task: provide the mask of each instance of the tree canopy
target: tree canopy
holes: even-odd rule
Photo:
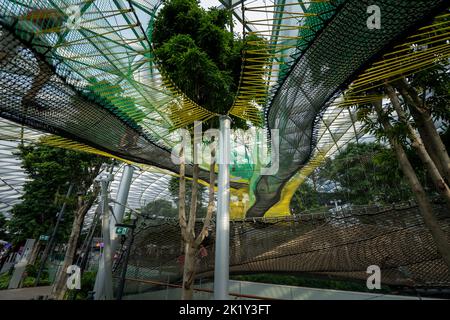
[[[328,161],[324,168],[319,175],[322,180],[334,180],[340,187],[340,191],[349,202],[353,204],[361,205],[373,203],[392,203],[409,199],[411,195],[408,191],[408,187],[399,168],[398,163],[392,151],[381,144],[373,142],[374,143],[351,143],[332,160]]]
[[[74,184],[74,189],[67,203],[67,212],[73,211],[76,206],[77,195],[86,196],[94,178],[93,173],[106,159],[96,155],[48,146],[40,143],[20,146],[17,155],[21,160],[23,168],[31,179],[24,184],[24,193],[22,197],[22,202],[14,206],[11,212],[11,219],[7,224],[11,238],[16,244],[28,238],[37,238],[41,235],[48,234],[64,201],[70,184]],[[64,237],[70,233],[72,215],[66,214],[59,230],[59,236]]]

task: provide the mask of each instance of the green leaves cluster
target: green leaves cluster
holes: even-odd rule
[[[71,211],[75,210],[78,196],[83,197],[91,196],[88,191],[96,175],[97,170],[106,159],[95,155],[53,147],[39,143],[20,146],[17,155],[21,159],[23,168],[30,178],[24,185],[24,193],[22,197],[22,202],[13,207],[11,220],[6,223],[11,239],[15,244],[21,242],[28,238],[37,238],[43,234],[49,234],[62,204],[65,200],[66,194],[70,183],[74,183],[74,190],[67,204],[67,210],[58,235],[65,238],[70,232],[72,217]]]
[[[414,74],[411,77],[411,85],[421,92],[422,98],[426,103],[435,119],[443,121],[448,124],[450,121],[450,74],[448,70],[448,63],[436,63],[433,67]]]
[[[230,22],[230,12],[213,8],[207,11],[200,7],[196,0],[171,0],[166,2],[156,19],[153,34],[153,42],[157,56],[169,76],[184,93],[197,103],[207,109],[224,115],[233,102],[239,81],[241,62],[240,51],[242,47],[242,41],[234,39],[233,34],[225,29]]]
[[[6,218],[2,215],[0,213],[0,240],[2,240],[7,241],[7,240],[9,237],[7,233],[7,222]]]
[[[220,114],[226,114],[233,104],[239,86],[242,64],[242,53],[245,46],[259,48],[258,43],[245,45],[242,39],[235,37],[233,33],[226,29],[231,23],[231,15],[229,11],[212,8],[208,10],[201,8],[197,0],[167,0],[157,16],[151,36],[156,55],[161,62],[165,73],[177,86],[187,96],[201,106],[213,112]],[[238,128],[247,128],[246,121],[234,117],[233,125]],[[212,126],[217,127],[217,123],[213,119]],[[257,37],[252,36],[250,40],[256,41]]]

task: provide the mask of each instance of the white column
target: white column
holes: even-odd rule
[[[120,184],[119,185],[116,199],[113,210],[115,218],[116,219],[112,218],[110,222],[110,230],[111,248],[113,253],[117,250],[119,242],[118,236],[115,231],[115,223],[122,223],[129,193],[134,172],[134,167],[130,165],[126,165],[123,171]]]
[[[216,226],[215,262],[214,279],[214,300],[228,300],[229,272],[229,229],[230,231],[229,218],[230,188],[229,163],[230,165],[230,137],[231,133],[230,131],[231,121],[229,117],[225,116],[221,116],[220,121],[220,133],[218,159],[219,166],[218,185],[218,191],[217,195],[218,201],[217,207]]]
[[[101,194],[102,192],[102,227],[103,241],[104,245],[102,258],[103,262],[104,277],[102,282],[103,286],[103,298],[106,300],[113,300],[112,279],[112,255],[110,235],[110,216],[108,200],[108,181],[101,181],[102,187]]]
[[[134,167],[130,165],[124,166],[124,168],[119,186],[115,204],[113,211],[115,216],[110,218],[108,205],[105,207],[108,212],[107,222],[105,221],[108,225],[108,235],[106,238],[104,233],[103,243],[105,244],[103,253],[100,258],[99,267],[94,288],[96,300],[103,299],[113,299],[112,284],[112,270],[113,256],[118,246],[119,240],[115,232],[115,223],[122,223],[134,171]],[[106,228],[102,231],[106,233]]]

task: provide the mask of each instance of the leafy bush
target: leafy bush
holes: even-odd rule
[[[36,277],[39,269],[39,266],[31,264],[29,264],[28,266],[27,264],[25,271],[27,275],[28,276],[32,277]]]
[[[3,273],[5,274],[0,275],[0,290],[4,290],[8,289],[9,282],[12,276],[7,273]],[[24,288],[29,287],[34,287],[35,282],[36,278],[32,276],[26,276],[23,281],[22,283],[22,287]],[[39,285],[40,286],[46,286],[50,285],[50,282],[48,278],[41,278]]]
[[[37,275],[38,275],[40,265],[37,263],[35,264],[30,264],[26,266],[25,273],[25,279],[23,280],[22,287],[34,287]],[[50,285],[48,270],[42,270],[38,286],[46,286]]]
[[[34,287],[36,278],[28,276],[23,280],[22,287],[26,288],[27,287]],[[50,284],[50,282],[48,278],[41,278],[38,286],[49,286]]]

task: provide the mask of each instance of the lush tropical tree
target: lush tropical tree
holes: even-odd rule
[[[323,165],[316,169],[312,175],[299,187],[294,196],[291,206],[296,213],[329,205],[331,200],[340,199],[344,203],[356,205],[381,204],[390,204],[410,200],[412,195],[408,184],[399,166],[395,155],[391,149],[384,145],[377,142],[367,143],[350,143],[332,159],[327,159]]]
[[[21,199],[21,202],[13,207],[11,213],[11,219],[8,223],[8,228],[14,243],[22,243],[28,238],[39,238],[40,235],[49,234],[55,221],[56,215],[65,199],[66,193],[72,178],[68,174],[74,171],[73,163],[67,164],[63,163],[66,158],[66,150],[51,147],[40,144],[35,145],[21,146],[17,154],[22,163],[22,167],[30,178],[24,186],[24,193]],[[71,222],[70,215],[67,215],[66,218],[59,229],[58,236],[61,240],[66,234]],[[74,207],[73,202],[69,202],[67,209],[71,211]],[[68,166],[71,170],[67,170]]]
[[[261,46],[256,38],[246,42],[235,37],[233,33],[226,29],[230,26],[231,16],[229,11],[214,8],[207,10],[202,9],[197,0],[168,0],[157,15],[151,36],[157,58],[161,63],[163,76],[170,79],[180,90],[196,103],[204,108],[218,114],[226,114],[232,105],[239,86],[240,77],[243,58],[242,54],[246,46]],[[193,163],[193,172],[191,198],[189,205],[189,216],[186,215],[186,183],[185,172],[186,156],[183,146],[180,151],[179,207],[179,215],[182,237],[185,243],[185,255],[183,289],[182,299],[192,299],[192,286],[195,279],[195,270],[196,258],[201,243],[208,233],[208,229],[214,210],[215,159],[215,147],[211,148],[210,178],[208,192],[209,196],[206,216],[202,230],[196,236],[194,228],[197,214],[199,186],[198,182],[199,164]],[[248,124],[244,120],[234,117],[233,122],[234,128],[246,128]],[[218,119],[214,118],[203,124],[207,128],[218,128]],[[193,147],[195,160],[197,148]],[[250,59],[246,59],[246,63],[253,63]],[[253,97],[249,97],[249,108],[251,105],[250,101]],[[214,139],[209,142],[214,144]],[[192,126],[186,129],[192,130]],[[254,72],[258,72],[257,67]]]
[[[68,248],[65,255],[64,264],[66,268],[73,263],[74,257],[84,218],[95,199],[98,193],[98,188],[92,186],[94,178],[98,175],[101,165],[107,160],[99,156],[53,147],[40,143],[26,145],[20,145],[18,155],[22,162],[22,166],[30,179],[25,185],[21,203],[14,206],[11,212],[12,216],[8,224],[9,231],[14,242],[19,243],[28,238],[37,238],[41,235],[45,234],[49,235],[56,222],[56,215],[64,201],[67,205],[65,215],[56,235],[59,241],[68,240]],[[56,297],[61,298],[66,288],[60,283],[65,283],[65,274],[64,271],[55,283],[54,292]],[[49,250],[48,245],[40,260],[46,260]],[[71,183],[73,187],[73,191],[67,199],[66,194]],[[33,251],[36,257],[41,243],[40,241]]]
[[[371,90],[368,94],[375,94],[379,95],[385,93],[390,100],[390,103],[383,104],[381,99],[370,105],[359,106],[359,118],[367,124],[368,130],[375,134],[379,139],[384,139],[388,141],[396,156],[401,169],[410,186],[415,197],[425,224],[428,228],[434,240],[438,250],[446,263],[450,268],[450,247],[446,235],[440,226],[433,212],[432,206],[424,186],[407,153],[408,148],[411,147],[416,153],[420,159],[424,168],[431,177],[434,184],[439,192],[448,203],[446,192],[446,183],[442,177],[442,173],[437,168],[436,163],[431,157],[423,143],[424,136],[420,136],[421,132],[416,132],[413,125],[418,126],[411,114],[415,112],[407,109],[401,106],[397,96],[390,83],[386,83],[384,87]],[[439,157],[436,153],[435,161],[439,161]],[[429,115],[426,121],[430,121],[431,115]]]
[[[450,158],[448,152],[448,146],[446,146],[436,127],[436,123],[443,123],[448,126],[450,122],[450,75],[447,63],[436,63],[432,68],[416,73],[409,77],[404,77],[398,80],[392,82],[392,86],[387,85],[386,90],[394,100],[391,99],[392,103],[399,104],[396,108],[400,110],[399,116],[405,119],[412,118],[414,122],[409,122],[412,129],[417,129],[418,134],[416,139],[413,132],[409,132],[409,136],[413,139],[413,143],[425,149],[435,166],[441,177],[449,184],[450,182]],[[396,102],[395,94],[401,95],[402,99]],[[392,87],[396,88],[399,93],[396,93]],[[431,176],[433,173],[430,167],[429,168]],[[406,110],[402,116],[402,110]]]
[[[447,164],[444,168],[442,165],[447,160],[441,159],[442,152],[448,156],[446,149],[434,125],[431,115],[427,116],[427,121],[423,120],[422,115],[420,117],[420,121],[427,124],[425,127],[426,136],[431,139],[427,142],[435,143],[439,142],[443,149],[438,152],[434,152],[434,146],[429,145],[429,148],[427,149],[424,141],[420,135],[413,126],[410,120],[410,116],[402,106],[395,90],[389,83],[385,83],[385,90],[397,115],[399,124],[404,130],[407,138],[426,168],[429,175],[434,184],[436,189],[446,201],[450,211],[450,188],[444,178],[447,172],[446,168]],[[418,109],[412,109],[411,114],[415,113],[419,113]],[[430,149],[434,157],[435,161],[430,155]],[[429,135],[433,131],[433,136]],[[450,166],[450,162],[449,160],[448,166]]]
[[[319,200],[320,195],[318,191],[314,187],[311,179],[307,179],[296,191],[292,200],[291,204],[291,208],[294,214],[298,214],[305,211],[317,208],[320,206],[320,198]]]
[[[398,163],[394,155],[391,150],[379,143],[351,143],[333,159],[327,162],[323,169],[319,173],[321,180],[329,180],[337,182],[341,190],[342,196],[346,198],[348,202],[358,205],[362,205],[374,203],[393,203],[406,200],[410,197],[409,192],[404,192],[406,185],[402,174],[398,167]]]

